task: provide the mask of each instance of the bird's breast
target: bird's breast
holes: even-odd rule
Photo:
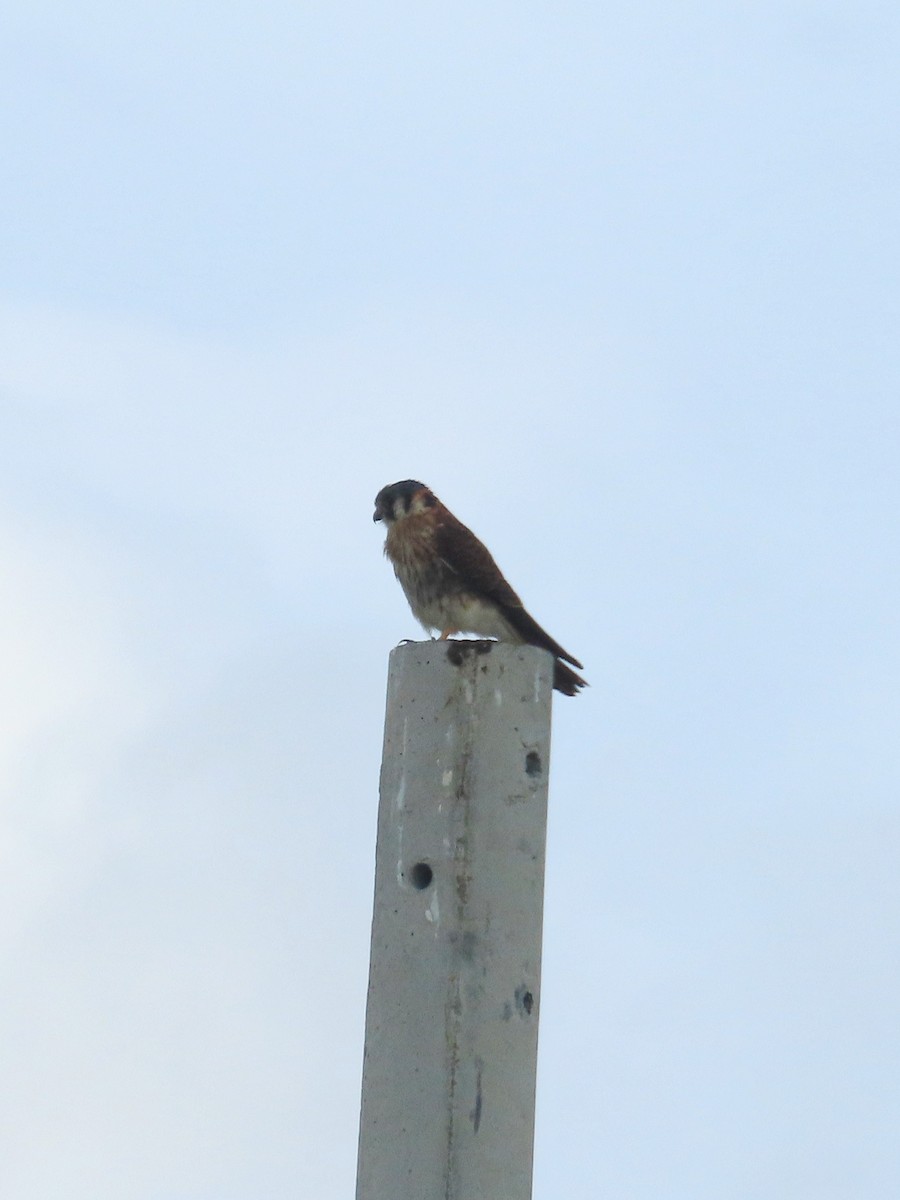
[[[509,625],[499,616],[496,606],[477,594],[467,582],[445,562],[436,551],[432,524],[408,518],[390,529],[384,547],[415,617],[427,629],[445,630],[451,628],[488,637],[509,638]]]
[[[435,552],[433,534],[428,526],[408,519],[390,530],[385,545],[385,552],[392,563],[397,577],[413,609],[418,604],[427,604],[439,594],[447,590],[452,573]]]
[[[385,553],[392,563],[394,570],[414,614],[423,625],[430,628],[444,628],[454,623],[449,618],[461,585],[460,579],[435,551],[434,526],[430,521],[409,517],[389,529],[385,544]]]

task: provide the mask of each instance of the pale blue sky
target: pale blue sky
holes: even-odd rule
[[[4,1046],[0,1191],[5,1200],[342,1200],[353,1192],[384,687],[389,648],[418,631],[382,554],[371,501],[384,482],[419,476],[483,537],[538,619],[584,662],[591,690],[555,704],[534,1200],[894,1200],[900,1192],[900,780],[898,122],[900,16],[894,3],[387,5],[37,3],[14,3],[0,48],[4,185],[0,192],[0,540],[5,560],[0,691],[0,1041]]]

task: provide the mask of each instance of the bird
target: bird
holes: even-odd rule
[[[373,521],[386,524],[385,552],[414,614],[426,631],[438,630],[442,641],[457,633],[468,633],[516,644],[529,644],[548,650],[555,658],[553,688],[571,697],[588,683],[572,669],[584,667],[534,620],[501,572],[487,548],[469,528],[459,521],[424,483],[409,479],[384,486],[376,495]]]

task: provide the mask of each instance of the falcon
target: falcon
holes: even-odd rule
[[[571,697],[588,684],[566,664],[582,669],[582,664],[567,652],[532,618],[482,542],[448,510],[427,486],[416,480],[405,480],[385,486],[376,496],[373,521],[384,521],[387,531],[384,548],[413,612],[426,631],[439,630],[442,641],[457,633],[469,633],[516,644],[529,644],[548,650],[555,658],[553,687]]]

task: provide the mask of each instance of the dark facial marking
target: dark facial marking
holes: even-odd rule
[[[385,516],[393,517],[396,499],[401,499],[403,509],[406,513],[410,509],[413,497],[419,491],[427,491],[426,485],[416,480],[406,480],[384,486],[377,495],[375,503],[375,520]],[[426,503],[429,507],[436,502],[429,492]]]

